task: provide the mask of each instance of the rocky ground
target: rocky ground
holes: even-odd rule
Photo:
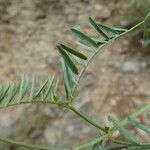
[[[0,79],[0,83],[8,83],[18,79],[22,73],[31,74],[35,74],[40,78],[44,78],[55,72],[59,77],[60,71],[59,55],[55,47],[58,42],[67,42],[72,43],[74,38],[69,31],[69,28],[73,26],[78,26],[83,30],[93,35],[94,33],[87,20],[88,16],[93,16],[97,21],[105,23],[111,26],[125,26],[129,23],[125,19],[121,18],[130,5],[130,1],[118,0],[98,0],[100,1],[92,0],[29,0],[0,0],[0,68],[1,66]],[[130,34],[119,41],[103,50],[90,65],[78,90],[77,95],[77,100],[76,104],[81,110],[100,122],[108,124],[107,117],[108,115],[112,115],[120,119],[122,119],[128,114],[148,103],[150,98],[150,75],[150,54],[148,50],[142,50],[142,48],[131,45],[131,41]],[[73,146],[81,144],[91,140],[99,135],[95,129],[78,118],[72,113],[49,106],[33,106],[27,105],[6,109],[0,111],[0,135],[2,135],[31,143],[34,143],[61,147],[62,146]],[[9,150],[19,150],[18,148],[0,143],[0,149]]]

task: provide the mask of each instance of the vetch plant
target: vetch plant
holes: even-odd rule
[[[89,56],[86,56],[74,48],[68,45],[62,44],[57,45],[58,50],[61,56],[62,72],[63,72],[65,92],[65,97],[60,96],[58,88],[58,79],[53,75],[40,84],[39,88],[37,90],[37,86],[38,80],[33,76],[31,80],[28,76],[23,75],[21,81],[22,82],[11,84],[7,86],[1,85],[0,88],[0,109],[12,106],[27,104],[37,104],[37,103],[49,105],[55,105],[61,108],[67,109],[75,113],[79,117],[94,127],[101,132],[101,136],[86,144],[71,148],[61,148],[43,147],[38,145],[34,145],[15,141],[4,137],[0,137],[0,141],[3,142],[21,147],[40,150],[97,150],[150,150],[150,143],[142,143],[139,137],[134,134],[128,129],[127,130],[126,125],[132,125],[133,127],[143,131],[146,134],[150,135],[150,127],[147,126],[138,121],[138,117],[144,113],[150,111],[150,103],[128,116],[124,120],[120,121],[117,120],[111,116],[107,116],[109,121],[113,127],[109,127],[102,124],[99,124],[78,110],[74,105],[74,99],[76,90],[89,64],[94,58],[103,48],[112,43],[116,41],[126,34],[140,26],[146,22],[150,14],[150,12],[141,23],[139,23],[130,29],[112,28],[96,22],[89,16],[89,20],[91,27],[97,31],[99,38],[95,39],[90,37],[84,33],[74,28],[71,29],[71,31],[80,41],[76,42],[77,45],[89,53]],[[113,143],[114,147],[106,147],[104,143],[107,141]],[[118,136],[116,136],[116,130],[125,139],[119,140]]]

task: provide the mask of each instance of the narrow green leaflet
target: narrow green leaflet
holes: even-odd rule
[[[139,122],[132,117],[128,117],[128,119],[133,126],[142,130],[149,134],[150,134],[150,127],[144,125]]]
[[[94,49],[78,41],[74,42],[80,47],[87,51],[92,52],[94,51]]]
[[[78,74],[78,70],[74,63],[73,62],[64,50],[61,46],[57,46],[58,49],[60,53],[66,62],[68,66],[69,66],[73,73]]]
[[[34,99],[36,99],[41,93],[43,89],[44,89],[48,82],[48,80],[47,80],[40,86],[39,90],[38,90],[33,98]]]
[[[44,97],[44,100],[48,98],[49,95],[53,85],[55,77],[55,76],[54,74],[51,78],[50,80],[49,78],[48,87]]]
[[[63,70],[64,78],[66,93],[66,97],[69,98],[71,97],[71,99],[73,95],[72,94],[72,82],[71,77],[69,71],[69,69],[66,63],[65,64],[65,60],[61,59],[62,68]]]
[[[111,28],[101,24],[97,24],[99,28],[100,28],[105,32],[109,32],[115,34],[120,34],[127,31],[127,29],[117,28]]]
[[[8,87],[3,87],[2,85],[1,91],[2,89],[0,96],[0,102],[2,102],[6,95],[10,87],[10,85],[6,86]]]
[[[17,85],[14,83],[13,83],[10,88],[8,94],[6,106],[12,101],[15,96],[17,92]]]
[[[3,85],[0,85],[0,99],[1,99],[3,92]],[[0,102],[1,102],[1,101],[0,100]]]
[[[25,75],[23,74],[22,76],[21,83],[19,87],[19,91],[18,102],[19,103],[22,98],[24,88],[25,82]]]
[[[69,68],[68,67],[69,71],[68,69],[70,76],[69,74],[70,78],[72,87],[74,84],[78,84],[77,83],[76,75],[75,77],[72,71],[71,72]]]
[[[126,138],[131,141],[137,144],[139,144],[139,140],[136,138],[138,137],[136,137],[131,133],[129,131],[122,127],[121,123],[113,118],[114,117],[109,116],[108,119],[111,124],[112,122],[112,124],[114,127],[115,128]]]
[[[0,86],[0,104],[2,100],[1,98],[3,94],[4,87],[1,85]]]
[[[47,78],[47,82],[45,86],[41,89],[41,91],[37,97],[38,98],[42,100],[43,102],[44,98],[44,94],[46,90],[47,83],[48,83],[48,79]],[[40,83],[40,89],[43,85],[42,79]],[[46,82],[46,81],[45,80],[45,82]]]
[[[97,41],[97,43],[100,47],[101,46],[107,42],[105,41]]]
[[[29,84],[29,80],[26,76],[25,78],[25,75],[22,75],[22,79],[20,87],[18,99],[18,103],[20,103],[24,96],[27,90],[28,84]]]
[[[124,141],[120,140],[116,139],[118,140],[112,139],[113,142],[120,145],[129,146],[135,146],[136,145],[137,147],[137,144],[136,144],[132,142],[132,143],[128,141],[122,140]]]
[[[76,29],[72,28],[71,30],[73,34],[80,38],[81,40],[89,45],[94,46],[92,47],[98,48],[99,47],[97,43],[92,39],[83,33]]]
[[[75,50],[74,49],[62,44],[60,44],[61,47],[68,52],[74,55],[79,58],[84,59],[82,60],[87,60],[88,58],[86,56],[79,52]]]
[[[100,26],[98,26],[96,22],[90,17],[89,16],[89,21],[94,28],[105,38],[108,40],[109,40],[109,38],[105,32],[104,33]]]
[[[86,61],[81,59],[77,57],[72,55],[71,58],[77,62],[79,64],[83,66],[87,65],[86,64]]]
[[[36,80],[34,75],[33,74],[31,85],[30,97],[30,101],[32,101],[34,96],[35,88],[35,84]]]

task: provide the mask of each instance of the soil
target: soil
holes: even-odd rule
[[[75,40],[74,36],[70,33],[69,28],[73,26],[80,27],[81,30],[86,32],[91,35],[95,35],[95,31],[91,27],[88,22],[88,16],[92,16],[96,21],[104,23],[110,26],[125,27],[129,22],[122,17],[131,4],[130,0],[98,0],[25,0],[0,0],[0,65],[1,69],[0,74],[0,83],[9,83],[19,79],[23,72],[29,75],[34,74],[40,79],[43,79],[55,72],[57,76],[61,78],[61,68],[59,59],[60,57],[56,48],[56,44],[61,42],[65,43],[67,42],[71,43]],[[111,115],[119,119],[122,119],[132,112],[148,103],[150,99],[150,56],[148,52],[143,50],[140,46],[131,45],[130,34],[120,40],[104,49],[101,52],[90,65],[86,73],[77,92],[77,96],[75,104],[82,112],[86,113],[99,122],[108,125],[107,116]],[[74,146],[88,142],[100,134],[92,127],[68,111],[50,106],[43,106],[39,105],[35,106],[27,105],[23,106],[14,107],[0,111],[0,134],[9,137],[22,141],[42,145],[62,147]],[[0,149],[11,150],[19,150],[20,148],[0,143]],[[147,140],[146,136],[142,135],[143,140]]]

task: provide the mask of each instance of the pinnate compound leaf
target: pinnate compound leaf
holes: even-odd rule
[[[73,73],[78,74],[78,70],[75,64],[74,63],[67,54],[61,46],[57,46],[58,49],[60,53],[66,62],[68,66],[69,66]]]
[[[134,136],[134,135],[124,128],[123,127],[120,122],[114,119],[113,117],[109,116],[108,119],[109,121],[114,127],[116,129],[126,138],[130,141],[131,141],[136,144],[139,144],[140,143],[138,139],[136,139],[138,138]]]

